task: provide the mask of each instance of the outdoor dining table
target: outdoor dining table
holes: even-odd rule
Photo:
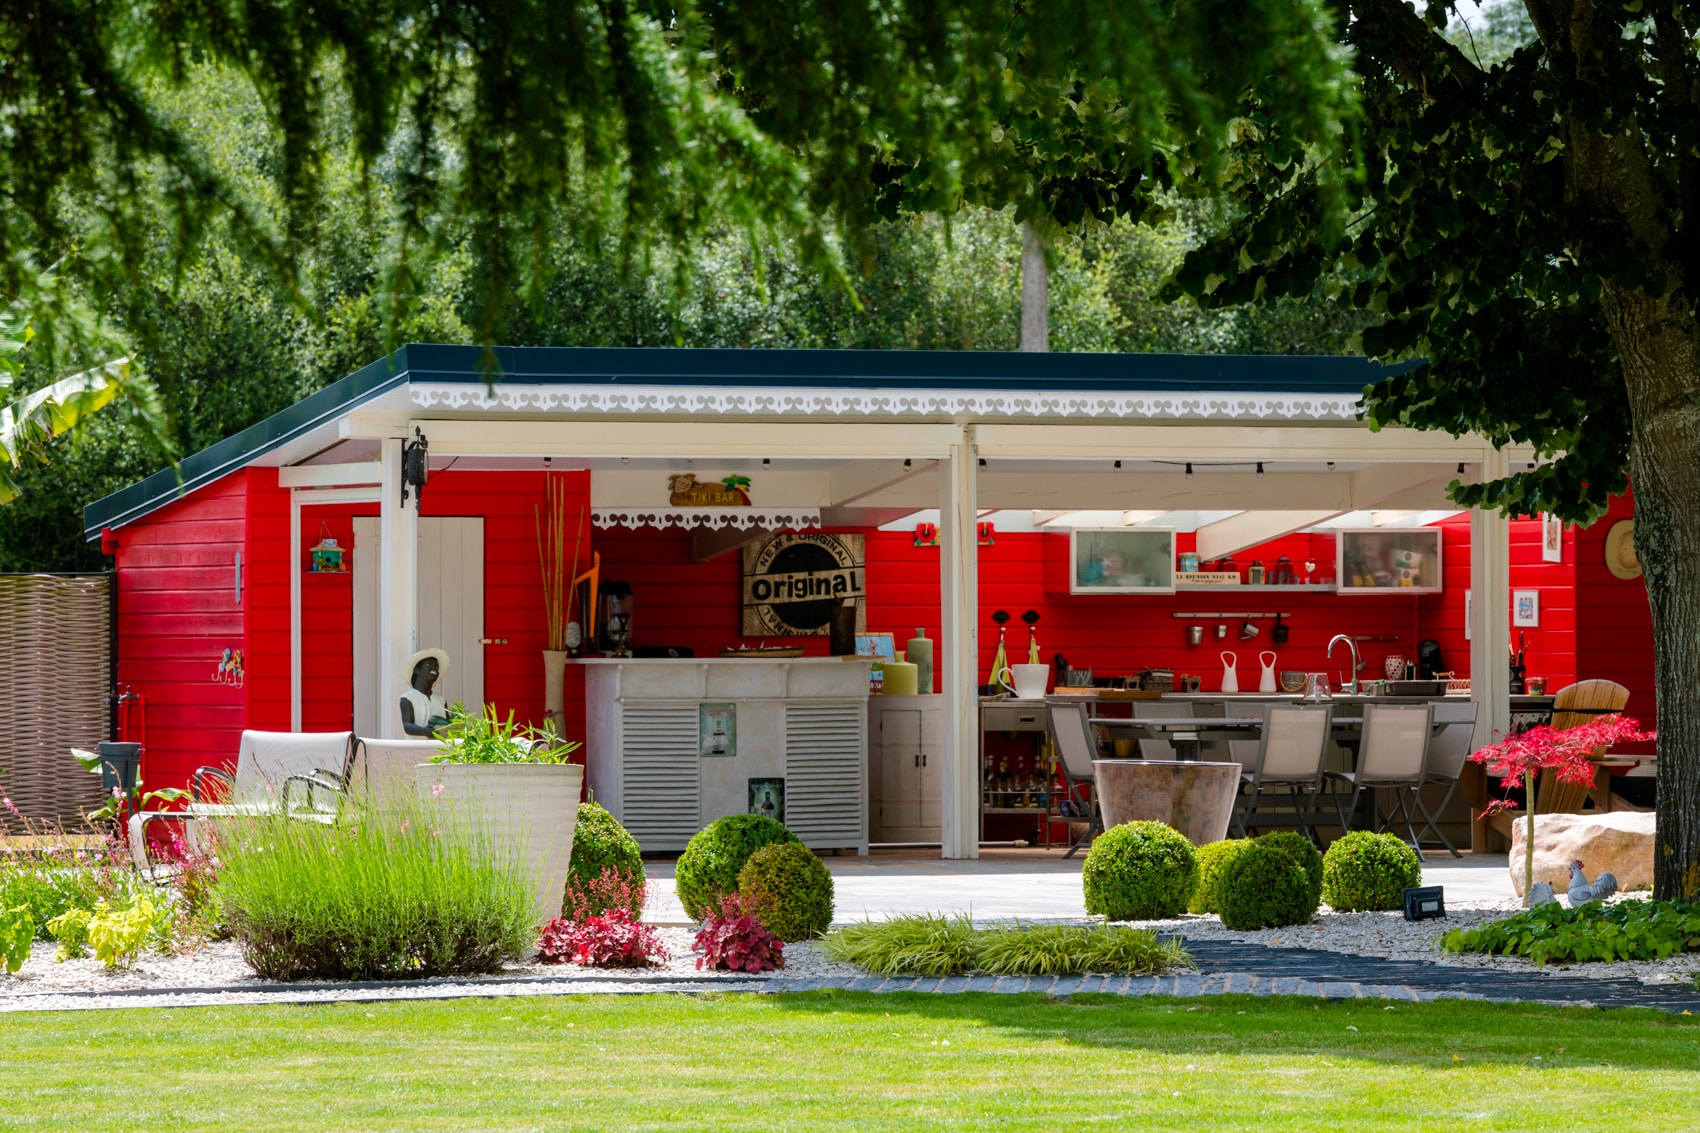
[[[1263,724],[1263,717],[1144,717],[1140,718],[1118,717],[1089,717],[1090,724],[1134,732],[1138,738],[1167,740],[1174,746],[1177,758],[1184,761],[1197,761],[1202,743],[1223,740],[1256,738]]]

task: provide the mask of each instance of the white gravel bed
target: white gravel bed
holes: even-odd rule
[[[1538,966],[1523,957],[1442,952],[1440,939],[1454,928],[1468,929],[1522,910],[1521,901],[1513,900],[1474,902],[1461,907],[1449,903],[1446,917],[1408,923],[1399,912],[1336,913],[1325,905],[1310,924],[1278,929],[1239,931],[1226,928],[1215,915],[1186,915],[1170,920],[1132,922],[1135,926],[1183,935],[1196,940],[1217,940],[1257,944],[1272,948],[1293,947],[1398,960],[1428,962],[1444,966],[1603,979],[1635,979],[1645,984],[1691,983],[1700,973],[1700,953],[1679,954],[1661,961],[1584,962]]]
[[[0,1008],[12,1000],[27,999],[33,1004],[49,993],[89,993],[208,988],[239,989],[244,985],[270,984],[248,966],[237,943],[223,940],[181,954],[145,953],[131,969],[107,969],[94,957],[55,962],[55,944],[38,942],[32,948],[30,959],[13,975],[0,974]],[[441,977],[418,981],[419,995],[443,994],[443,985],[461,985],[510,978],[605,981],[620,977],[637,984],[680,979],[749,982],[748,973],[697,970],[692,945],[695,929],[662,926],[656,930],[670,953],[666,963],[647,969],[600,969],[531,960],[510,964],[491,976]],[[770,975],[794,978],[848,977],[862,974],[855,967],[829,960],[813,942],[800,942],[784,946],[785,967]],[[332,989],[343,985],[332,981],[302,981],[293,986],[305,989]]]

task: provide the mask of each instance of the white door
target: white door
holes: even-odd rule
[[[481,709],[484,697],[484,535],[483,517],[421,517],[418,521],[418,648],[443,647],[449,654],[450,666],[438,689],[448,702],[460,701],[473,710]],[[357,736],[379,736],[382,718],[378,702],[378,595],[380,518],[371,516],[354,518],[353,590],[354,726]]]

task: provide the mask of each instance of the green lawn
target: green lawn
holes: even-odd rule
[[[1183,1001],[1081,997],[1066,1003],[1025,996],[818,993],[781,996],[544,998],[356,1005],[245,1007],[0,1016],[0,1130],[738,1129],[1053,1130],[1082,1125],[1149,1130],[1602,1130],[1693,1130],[1700,1121],[1700,1017],[1452,1003],[1420,1006],[1217,997]]]

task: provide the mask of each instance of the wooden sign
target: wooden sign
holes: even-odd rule
[[[680,474],[669,477],[669,505],[675,506],[726,507],[751,506],[752,502],[747,490],[752,482],[747,477],[732,475],[723,478],[719,483],[711,484],[697,482],[694,474]]]
[[[742,633],[747,636],[803,636],[828,634],[834,617],[848,617],[847,606],[853,608],[854,632],[865,632],[864,540],[862,536],[802,532],[774,534],[744,547]]]

